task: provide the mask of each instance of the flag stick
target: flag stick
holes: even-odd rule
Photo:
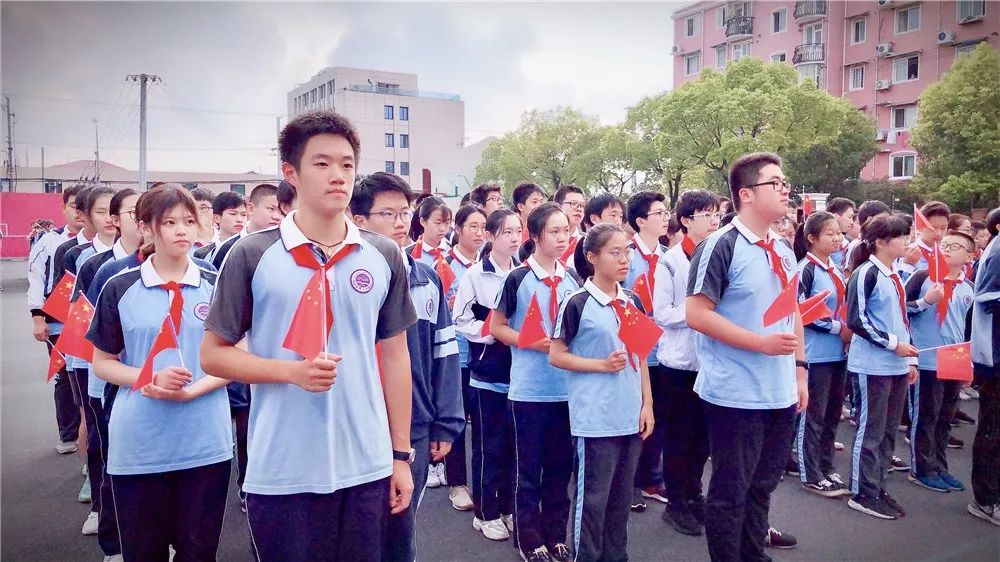
[[[323,343],[324,358],[328,353],[328,336],[326,332],[326,325],[327,319],[326,314],[328,306],[328,291],[326,287],[327,277],[326,275],[327,271],[325,268],[320,270],[321,279],[322,301],[321,299],[322,317],[322,321],[320,326],[321,334],[321,340]]]
[[[181,368],[187,370],[186,366],[184,361],[183,354],[180,348],[180,339],[176,329],[171,318],[169,324],[172,332],[177,343],[177,352],[180,360]]]
[[[919,352],[924,352],[938,349],[942,348],[949,347],[966,344],[971,342],[960,342],[953,344],[948,344],[932,347],[920,349],[916,350]]]

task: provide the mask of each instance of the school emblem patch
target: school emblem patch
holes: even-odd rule
[[[972,303],[973,299],[971,296],[967,295],[963,297],[963,304],[966,306],[970,306]]]
[[[210,307],[208,302],[203,302],[195,305],[193,310],[194,314],[198,319],[203,321],[207,318],[209,311]]]
[[[433,311],[434,313],[434,299],[428,299],[426,303],[426,310],[428,317],[433,318],[434,316]]]
[[[785,269],[789,271],[793,270],[794,268],[794,264],[791,258],[787,256],[782,256],[782,263]]]
[[[358,269],[351,273],[350,278],[350,283],[353,289],[359,293],[365,294],[371,291],[374,286],[374,281],[372,275],[366,269]]]

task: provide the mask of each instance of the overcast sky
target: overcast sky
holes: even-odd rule
[[[466,106],[467,144],[515,128],[525,110],[569,105],[599,116],[604,124],[622,120],[627,107],[643,96],[670,89],[672,29],[670,14],[680,3],[507,4],[503,3],[455,4],[79,3],[2,3],[2,90],[10,97],[16,117],[15,136],[18,164],[38,166],[43,145],[48,165],[93,158],[95,117],[99,122],[102,159],[133,169],[138,166],[138,86],[125,82],[125,75],[146,72],[164,80],[150,88],[148,167],[153,170],[202,171],[274,171],[275,118],[286,113],[286,92],[327,66],[353,66],[418,74],[421,89],[461,94]]]

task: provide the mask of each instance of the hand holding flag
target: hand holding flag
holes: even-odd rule
[[[86,339],[86,334],[90,327],[95,313],[94,308],[85,295],[81,294],[79,298],[71,304],[63,330],[58,339],[55,346],[61,353],[82,359],[88,362],[92,362],[94,349],[93,343]]]
[[[64,323],[69,315],[70,303],[76,277],[71,272],[66,272],[53,288],[52,292],[46,300],[41,309],[44,313],[59,321]]]
[[[179,349],[179,345],[174,332],[169,315],[164,318],[164,319],[152,346],[142,366],[138,377],[131,389],[138,390],[153,382],[153,363],[156,356],[161,352],[168,349]],[[175,387],[167,390],[177,390]],[[188,376],[190,379],[190,372]]]
[[[541,309],[536,295],[533,295],[527,311],[519,331],[518,342],[518,348],[523,349],[528,348],[537,343],[549,337],[546,333],[543,327]]]
[[[616,299],[613,303],[619,318],[618,338],[623,342],[633,367],[637,367],[633,360],[633,355],[638,355],[641,360],[645,360],[664,331],[659,326],[631,303],[623,303]]]
[[[326,269],[317,269],[308,281],[283,342],[282,347],[298,354],[307,359],[312,359],[325,350],[330,331],[333,324],[333,314],[328,301],[325,282]]]
[[[943,281],[947,274],[949,269],[939,246],[935,245],[928,258],[928,272],[930,280],[935,283],[938,283]]]
[[[770,306],[765,312],[763,319],[763,326],[768,327],[784,319],[793,314],[798,308],[797,294],[798,290],[798,274],[796,274],[785,286]]]

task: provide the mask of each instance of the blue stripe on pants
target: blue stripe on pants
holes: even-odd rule
[[[867,375],[862,374],[858,374],[857,377],[859,388],[860,405],[858,407],[859,414],[857,424],[857,432],[852,452],[852,467],[851,492],[855,495],[859,494],[860,466],[860,458],[862,445],[865,434],[865,430],[868,420],[868,386]]]

